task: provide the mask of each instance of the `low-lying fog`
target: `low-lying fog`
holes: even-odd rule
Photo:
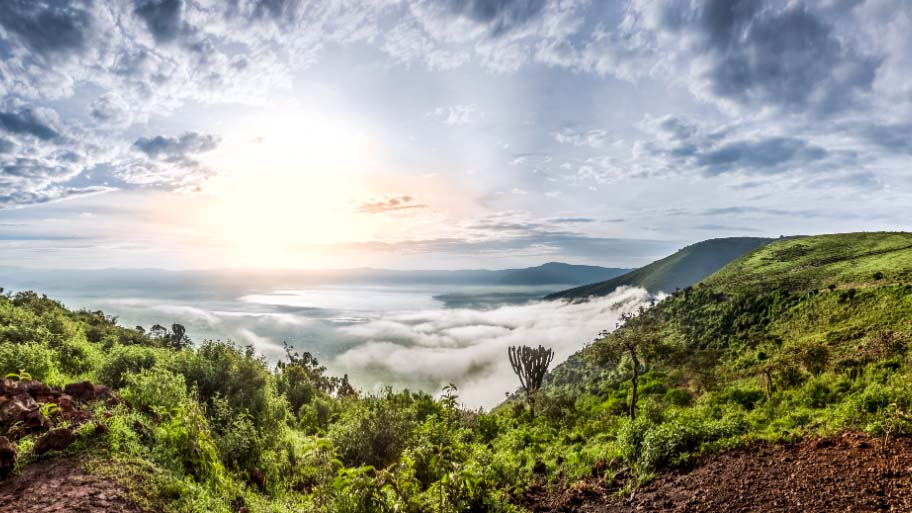
[[[651,299],[644,289],[623,288],[609,296],[582,303],[549,302],[536,300],[554,289],[523,287],[465,287],[457,285],[337,285],[252,292],[231,288],[174,293],[153,287],[139,294],[135,287],[97,286],[79,289],[35,281],[7,287],[16,290],[29,287],[61,300],[71,308],[99,309],[116,316],[123,326],[184,323],[192,340],[225,339],[252,345],[272,363],[283,356],[283,340],[299,350],[313,352],[333,375],[347,373],[353,384],[365,390],[376,390],[386,384],[437,393],[448,382],[457,385],[462,403],[469,407],[493,407],[519,386],[507,359],[507,345],[543,345],[555,349],[555,365],[586,344],[602,329],[613,329],[620,313],[633,311]]]

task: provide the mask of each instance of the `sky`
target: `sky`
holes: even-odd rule
[[[909,230],[912,189],[912,0],[759,1],[591,0],[145,0],[79,1],[6,0],[0,3],[0,265],[51,268],[157,267],[162,268],[504,268],[559,261],[629,267],[642,265],[695,241],[721,236],[771,236],[866,230]]]

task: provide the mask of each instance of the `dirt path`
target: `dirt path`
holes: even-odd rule
[[[82,465],[73,458],[40,461],[27,466],[22,474],[0,482],[0,513],[143,513],[143,510],[127,499],[123,488],[108,479],[93,475],[85,471]]]
[[[836,512],[912,512],[912,437],[898,438],[883,446],[882,441],[860,434],[849,434],[838,437],[806,441],[791,445],[759,445],[711,457],[692,469],[662,474],[630,498],[620,499],[615,491],[592,482],[557,495],[540,494],[530,497],[532,510],[542,512],[594,512],[755,513]]]

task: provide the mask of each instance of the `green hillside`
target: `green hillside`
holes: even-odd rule
[[[14,472],[60,453],[37,451],[48,426],[72,431],[74,442],[62,452],[129,487],[150,510],[172,512],[393,512],[519,512],[537,508],[529,494],[586,488],[595,478],[602,487],[626,494],[665,470],[683,465],[702,455],[765,440],[788,440],[863,430],[886,442],[912,428],[912,233],[860,233],[779,240],[751,251],[697,284],[675,292],[555,367],[534,399],[534,413],[520,393],[489,413],[461,409],[456,388],[448,387],[437,397],[404,391],[356,394],[345,379],[329,376],[312,355],[289,353],[279,366],[270,366],[251,349],[213,340],[189,346],[179,327],[144,330],[122,327],[100,312],[76,312],[31,292],[0,295],[0,372],[12,373],[4,388],[37,394],[42,402],[53,396],[30,378],[57,386],[85,379],[111,386],[119,400],[86,402],[34,405],[42,420],[26,429],[11,416],[0,419],[0,429],[19,447]]]
[[[621,286],[632,286],[645,288],[652,293],[669,292],[692,285],[708,276],[748,251],[768,243],[773,239],[749,237],[732,237],[706,240],[686,247],[669,256],[643,267],[609,280],[566,290],[549,295],[545,299],[576,298],[584,298],[592,296],[605,296]]]

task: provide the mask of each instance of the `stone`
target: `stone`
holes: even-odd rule
[[[65,449],[75,442],[77,438],[75,434],[70,429],[64,428],[54,429],[50,431],[37,440],[33,448],[34,454],[41,455],[53,450],[59,451]]]
[[[14,470],[18,457],[18,451],[16,445],[7,438],[3,436],[0,436],[0,479],[6,478]]]
[[[95,385],[88,381],[67,384],[64,388],[64,393],[79,401],[84,402],[94,400],[96,396],[95,391]]]

